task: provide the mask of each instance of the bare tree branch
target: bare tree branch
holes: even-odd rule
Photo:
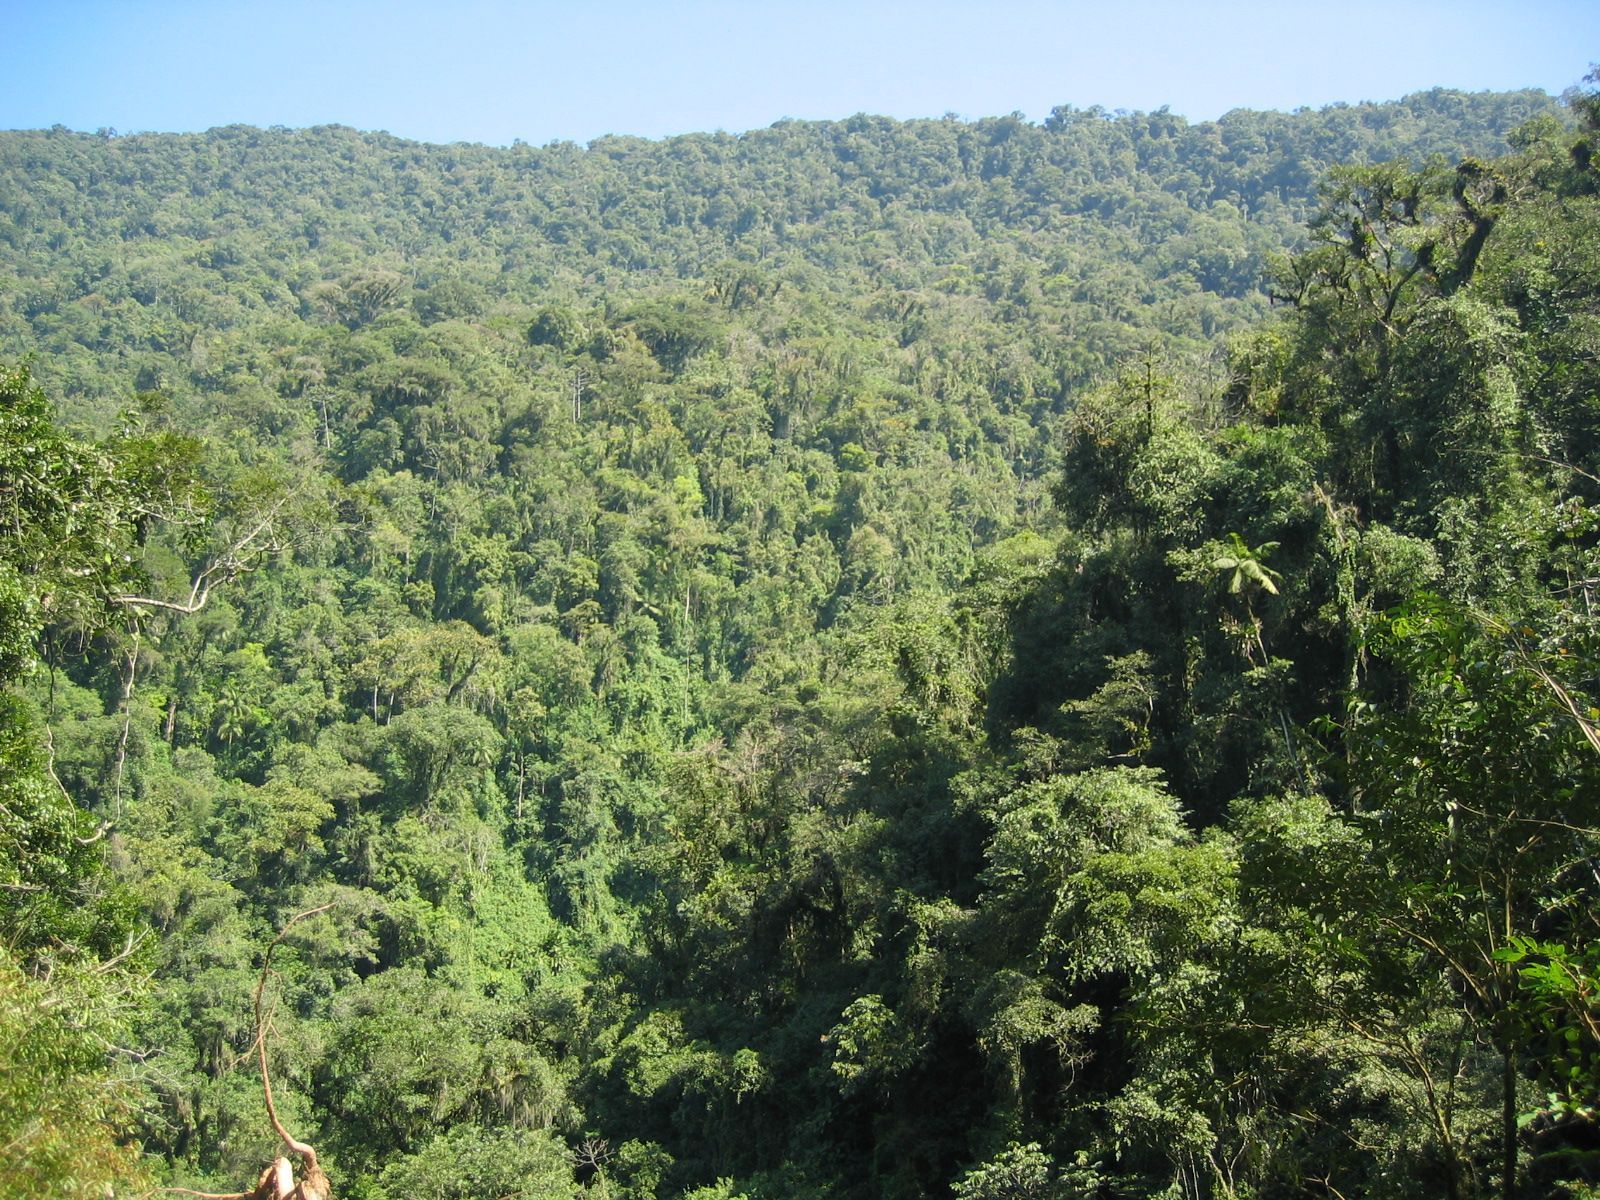
[[[268,947],[254,994],[254,1005],[257,1030],[256,1047],[266,1106],[273,1128],[288,1149],[302,1158],[304,1165],[303,1178],[295,1184],[287,1161],[280,1157],[274,1164],[277,1180],[275,1195],[285,1197],[294,1196],[301,1200],[326,1200],[328,1193],[327,1177],[320,1167],[315,1149],[292,1135],[284,1125],[277,1111],[271,1086],[266,1047],[268,1021],[264,1018],[263,995],[273,953],[297,922],[333,908],[334,901],[296,914],[289,919]],[[269,1182],[263,1174],[262,1187]]]
[[[292,495],[286,494],[275,501],[249,530],[235,540],[229,548],[210,559],[192,581],[189,596],[184,600],[172,600],[121,593],[110,598],[112,603],[134,608],[150,608],[182,614],[192,614],[204,608],[214,588],[256,569],[268,557],[287,548],[287,543],[276,536],[278,517]]]

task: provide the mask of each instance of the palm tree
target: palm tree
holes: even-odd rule
[[[1212,565],[1214,569],[1229,572],[1228,587],[1229,594],[1247,594],[1258,588],[1272,594],[1278,594],[1277,581],[1282,578],[1281,574],[1265,566],[1263,560],[1280,545],[1277,541],[1264,542],[1252,549],[1236,531],[1227,536],[1227,553],[1215,560]]]
[[[1264,644],[1261,620],[1253,610],[1252,597],[1258,590],[1277,596],[1281,574],[1266,566],[1263,560],[1280,545],[1275,540],[1250,547],[1238,532],[1229,532],[1225,552],[1212,562],[1212,569],[1225,574],[1228,594],[1243,596],[1246,613],[1263,668],[1270,668],[1271,661]],[[1274,685],[1279,720],[1286,749],[1304,788],[1311,790],[1291,730],[1288,712],[1280,689]],[[1245,659],[1254,664],[1248,638],[1245,642]]]
[[[1237,532],[1229,532],[1225,552],[1211,563],[1213,570],[1225,573],[1228,594],[1243,595],[1247,616],[1264,666],[1269,662],[1261,632],[1261,621],[1254,612],[1251,597],[1259,590],[1275,596],[1279,592],[1277,582],[1283,576],[1265,565],[1264,559],[1280,545],[1275,541],[1265,542],[1251,548]],[[1246,658],[1251,658],[1247,643]]]
[[[213,712],[216,723],[216,733],[230,748],[235,740],[247,732],[251,724],[250,706],[246,698],[233,685],[224,685],[214,705]]]

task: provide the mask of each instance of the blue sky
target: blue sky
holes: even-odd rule
[[[783,118],[836,118],[863,111],[905,118],[955,112],[967,118],[1021,111],[1037,121],[1059,104],[1173,111],[1201,121],[1235,107],[1280,108],[1395,97],[1434,85],[1476,90],[1537,86],[1556,93],[1580,80],[1600,54],[1600,1],[1526,0],[1520,3],[1327,0],[1323,3],[1031,0],[992,3],[684,0],[678,3],[347,0],[0,0],[6,66],[0,72],[0,127],[187,131],[234,123],[299,126],[334,122],[434,142],[586,141],[611,132],[656,137],[697,130],[756,128]]]

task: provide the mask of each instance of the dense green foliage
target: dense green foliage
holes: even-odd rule
[[[47,627],[70,623],[86,635],[106,626],[106,598],[133,574],[134,514],[183,495],[180,472],[168,477],[174,489],[140,475],[141,446],[126,438],[102,448],[63,436],[51,422],[46,399],[23,369],[0,371],[0,658],[0,846],[0,1144],[5,1147],[0,1196],[101,1196],[108,1182],[119,1181],[132,1169],[131,1157],[113,1133],[131,1117],[126,1091],[105,1068],[115,1035],[126,1026],[128,993],[139,988],[134,958],[142,940],[133,898],[108,882],[98,866],[108,822],[97,825],[67,794],[53,771],[53,742],[41,737],[37,712],[13,687],[38,671],[37,643]]]
[[[80,1143],[101,1177],[119,1169],[111,1130],[138,1140],[147,1170],[178,1187],[245,1187],[277,1149],[254,1072],[252,991],[276,927],[311,906],[272,960],[270,1053],[285,1121],[318,1149],[341,1197],[963,1197],[1537,1195],[1591,1176],[1600,1063],[1592,924],[1600,778],[1600,633],[1592,617],[1600,453],[1600,198],[1594,101],[1579,98],[1576,127],[1542,97],[1430,93],[1402,103],[1186,124],[1170,114],[782,125],[752,134],[503,150],[420,146],[336,128],[157,137],[0,134],[0,341],[61,399],[62,434],[26,370],[0,387],[0,668],[3,672],[0,1021],[1,1111],[45,1114],[36,1178],[0,1166],[0,1192],[27,1196]]]

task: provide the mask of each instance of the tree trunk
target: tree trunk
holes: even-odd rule
[[[1502,1101],[1501,1127],[1502,1145],[1502,1200],[1513,1200],[1516,1193],[1516,1174],[1518,1143],[1518,1132],[1516,1098],[1516,1069],[1514,1044],[1508,1034],[1503,1050]]]

